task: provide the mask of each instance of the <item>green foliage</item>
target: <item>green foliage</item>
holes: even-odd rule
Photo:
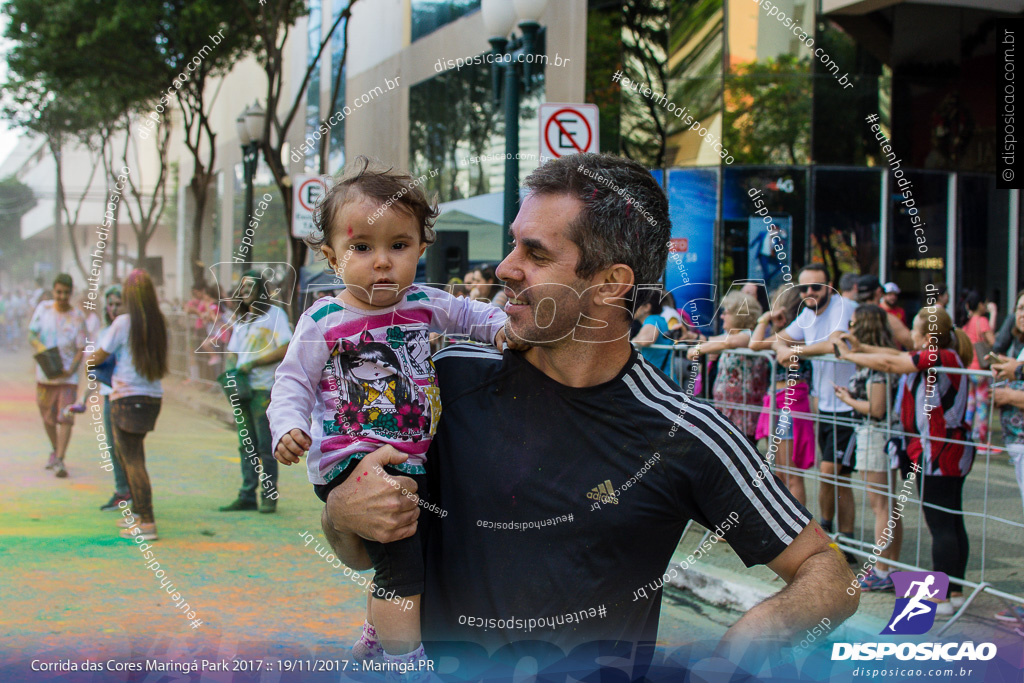
[[[622,12],[618,6],[591,9],[587,13],[587,59],[585,81],[585,102],[598,105],[600,137],[599,146],[601,151],[618,153],[620,148],[620,137],[621,95],[619,86],[612,79],[613,74],[622,68]]]
[[[503,133],[503,127],[495,111],[489,65],[480,64],[446,72],[412,87],[409,94],[411,158],[414,176],[429,175],[424,185],[427,192],[439,192],[442,202],[464,197],[458,182],[459,171],[467,165],[459,163],[460,150],[469,149],[470,157],[488,154],[491,137]],[[484,164],[469,164],[467,169],[470,185],[469,197],[491,191],[484,171],[488,166]],[[428,172],[435,169],[440,172],[432,179]]]
[[[726,77],[725,112],[723,126],[725,143],[738,164],[799,164],[808,163],[811,128],[811,83],[809,62],[784,53],[778,57],[738,65],[733,74]]]

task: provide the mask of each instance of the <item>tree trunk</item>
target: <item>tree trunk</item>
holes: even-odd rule
[[[192,223],[190,258],[193,288],[204,288],[206,280],[206,268],[202,261],[202,237],[205,208],[209,192],[209,175],[197,168],[190,183],[190,188],[194,201],[194,213]]]

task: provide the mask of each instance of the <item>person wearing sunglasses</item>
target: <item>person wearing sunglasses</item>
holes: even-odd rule
[[[820,466],[822,476],[819,492],[821,527],[831,534],[837,516],[839,535],[852,536],[855,522],[855,507],[849,476],[855,469],[853,409],[834,396],[833,385],[847,386],[856,369],[851,364],[812,359],[812,395],[817,398],[818,428],[818,442],[822,455]],[[834,353],[828,336],[837,331],[848,332],[855,305],[830,287],[824,265],[813,262],[799,271],[797,289],[802,296],[804,308],[795,321],[779,332],[773,346],[780,364],[787,367],[798,364],[799,360]]]

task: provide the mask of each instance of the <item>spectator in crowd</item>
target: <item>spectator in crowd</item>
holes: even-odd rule
[[[683,320],[679,312],[676,308],[675,299],[671,292],[666,291],[662,289],[660,295],[661,307],[660,315],[665,318],[668,324],[669,330],[672,334],[673,340],[678,338],[682,335],[682,330],[676,331],[683,326]]]
[[[891,463],[885,446],[892,433],[887,417],[894,398],[899,378],[866,366],[860,366],[846,387],[836,386],[834,390],[837,397],[864,419],[855,429],[857,465],[865,481],[869,503],[875,518],[874,535],[876,545],[882,549],[876,564],[860,582],[862,590],[872,591],[893,590],[894,586],[890,576],[891,566],[880,560],[885,559],[898,560],[902,542],[902,523],[897,517],[888,542],[883,534],[887,528],[895,498],[896,481],[895,470],[899,463]],[[863,304],[856,309],[850,322],[850,334],[863,345],[878,347],[893,348],[894,342],[889,323],[890,313],[875,304]],[[836,332],[834,337],[841,354],[845,344],[841,340],[846,333]]]
[[[775,452],[776,473],[797,500],[806,506],[806,493],[803,475],[792,470],[807,470],[814,466],[815,457],[814,428],[811,419],[795,418],[795,414],[808,415],[812,412],[809,399],[812,368],[810,361],[802,359],[792,368],[780,365],[775,360],[775,412],[780,415],[772,432],[769,412],[771,397],[766,394],[763,401],[764,410],[759,417],[755,438],[769,438],[769,453]],[[788,286],[777,289],[771,296],[772,310],[761,315],[751,336],[749,347],[754,350],[770,350],[777,339],[777,332],[783,330],[798,317],[802,296],[796,287]],[[796,382],[791,387],[788,382],[791,378]],[[777,450],[772,447],[778,437]]]
[[[841,295],[852,302],[856,305],[858,302],[858,282],[861,275],[851,272],[846,272],[840,278],[839,283],[839,287]]]
[[[726,353],[719,356],[717,373],[712,389],[713,398],[719,410],[737,425],[751,440],[755,436],[762,400],[767,390],[769,369],[768,363],[764,359]],[[699,358],[702,354],[715,355],[729,349],[747,348],[754,328],[762,309],[756,298],[740,291],[733,291],[726,295],[721,302],[722,333],[692,347],[687,351],[687,358],[692,361]]]
[[[82,295],[77,303],[84,315],[88,339],[94,342],[98,339],[98,335],[100,330],[104,325],[101,319],[95,310],[95,304],[91,304],[88,296]]]
[[[119,458],[126,474],[135,516],[123,517],[119,524],[122,537],[131,539],[139,535],[145,540],[157,540],[157,533],[152,502],[150,480],[145,464],[144,438],[147,433],[153,430],[160,411],[163,392],[161,380],[168,370],[168,346],[165,320],[160,310],[152,281],[146,271],[136,268],[124,279],[123,296],[126,312],[115,319],[89,360],[90,364],[100,365],[111,355],[116,359],[112,378],[111,407],[115,456]]]
[[[446,288],[449,293],[456,297],[462,298],[469,296],[469,290],[461,278],[453,277],[449,279]]]
[[[1001,408],[1001,425],[1008,455],[1014,466],[1018,486],[1024,500],[1024,290],[1018,292],[1014,314],[1008,317],[1012,322],[1010,329],[1011,342],[1006,356],[1001,357],[1000,362],[993,363],[992,367],[999,377],[1009,380],[1007,386],[995,386],[992,391],[994,404]],[[996,613],[996,619],[1009,622],[1024,622],[1024,605],[1015,605]]]
[[[249,270],[243,274],[238,286],[239,302],[233,318],[233,328],[227,346],[227,370],[246,377],[250,390],[248,398],[239,397],[231,403],[236,413],[242,476],[242,485],[234,502],[219,508],[221,512],[259,509],[260,513],[275,513],[279,495],[277,489],[278,461],[274,458],[269,421],[267,415],[276,369],[285,356],[292,336],[292,328],[285,310],[271,304],[265,277],[259,270]],[[256,489],[260,489],[260,502],[258,507]]]
[[[502,309],[507,301],[507,296],[504,292],[504,286],[498,281],[493,266],[485,264],[467,274],[467,279],[472,274],[472,286],[470,298],[474,300],[489,300],[492,305]]]
[[[871,304],[881,307],[886,312],[888,323],[894,342],[894,348],[913,349],[913,342],[910,331],[904,322],[897,316],[887,310],[882,304],[884,296],[884,290],[877,276],[869,275],[861,276],[858,282],[858,298],[861,304]]]
[[[68,273],[60,273],[53,281],[52,300],[40,301],[36,307],[29,325],[29,341],[37,354],[53,348],[58,350],[62,372],[51,377],[46,374],[41,366],[36,367],[37,403],[52,450],[46,468],[54,470],[56,478],[64,478],[68,476],[64,461],[75,417],[64,410],[75,403],[77,395],[78,373],[86,345],[87,329],[82,311],[71,306],[70,301],[73,289],[73,280]]]
[[[968,366],[971,370],[983,370],[982,362],[988,365],[985,357],[993,348],[995,341],[994,333],[996,310],[994,304],[985,302],[979,292],[972,290],[966,293],[963,303],[965,320],[961,326],[977,352]],[[979,443],[987,443],[988,433],[989,397],[990,377],[971,377],[965,421],[972,425],[972,439]]]
[[[668,322],[661,313],[662,308],[661,297],[661,291],[656,289],[640,289],[637,294],[637,304],[633,316],[635,321],[639,321],[641,327],[631,341],[640,351],[641,355],[652,365],[660,370],[666,375],[670,375],[672,353],[670,349],[650,348],[654,345],[672,345],[673,341],[669,336],[670,332]]]
[[[950,599],[939,603],[938,614],[951,614],[963,601],[962,589],[955,579],[964,579],[969,555],[969,543],[962,512],[963,485],[974,461],[974,445],[965,442],[969,437],[965,415],[969,382],[965,375],[927,372],[936,367],[963,368],[974,358],[972,344],[964,331],[955,328],[947,312],[936,304],[923,307],[915,317],[913,327],[914,346],[911,352],[900,352],[889,347],[864,344],[852,334],[839,335],[836,339],[850,345],[837,344],[843,358],[861,366],[884,372],[901,374],[899,413],[902,428],[909,436],[905,441],[906,452],[912,465],[921,472],[916,480],[923,503],[925,520],[932,535],[932,570],[944,572],[950,577]]]
[[[907,324],[907,319],[905,310],[898,306],[898,299],[900,292],[899,286],[892,282],[887,282],[884,286],[884,294],[879,304],[881,308],[890,314],[898,318],[905,327]]]
[[[854,463],[844,464],[847,451],[853,448],[854,428],[849,423],[854,411],[835,396],[832,385],[847,386],[854,372],[853,367],[847,364],[812,359],[812,394],[817,397],[816,411],[819,417],[818,440],[822,455],[819,500],[822,528],[831,533],[838,516],[838,533],[852,537],[855,523],[855,505],[848,477],[854,470]],[[804,267],[798,274],[798,289],[803,295],[804,308],[793,323],[778,333],[774,347],[781,365],[789,367],[801,359],[834,353],[829,336],[836,331],[849,331],[849,322],[855,308],[852,302],[838,294],[829,286],[826,270],[822,264],[813,263]]]

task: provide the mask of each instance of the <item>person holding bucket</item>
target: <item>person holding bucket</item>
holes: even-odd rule
[[[57,478],[67,477],[64,459],[71,435],[74,417],[63,410],[74,403],[77,396],[78,371],[86,344],[86,323],[82,311],[71,306],[70,301],[74,283],[68,273],[59,273],[53,283],[53,299],[39,302],[29,324],[29,341],[36,353],[37,402],[52,449],[46,468],[54,470]]]
[[[221,512],[257,510],[257,487],[261,492],[259,509],[261,513],[275,513],[278,498],[277,483],[278,464],[273,455],[270,426],[267,414],[276,369],[285,355],[293,332],[285,310],[271,304],[265,274],[256,270],[244,272],[238,288],[239,303],[233,318],[233,327],[228,345],[227,371],[218,378],[228,397],[238,429],[242,484],[235,501],[219,508]]]

